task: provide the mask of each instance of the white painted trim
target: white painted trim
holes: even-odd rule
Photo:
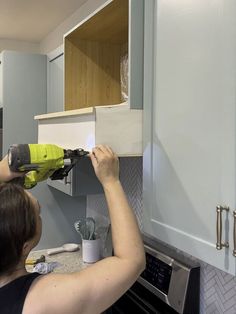
[[[86,150],[91,150],[96,144],[107,144],[120,156],[142,156],[142,126],[143,114],[142,110],[130,110],[127,103],[115,106],[102,106],[62,112],[43,115],[35,117],[39,124],[38,129],[38,143],[53,143],[61,146],[65,148],[75,149],[80,146]]]
[[[50,60],[55,58],[59,55],[64,52],[64,44],[61,45],[52,51],[47,54],[47,56],[49,60],[50,62]]]
[[[126,102],[119,104],[115,105],[111,105],[101,106],[90,107],[72,110],[57,112],[40,115],[35,116],[34,119],[37,120],[48,119],[60,117],[64,117],[77,115],[90,114],[95,112],[93,111],[98,111],[102,108],[114,109],[114,110],[118,107],[127,109],[129,108],[127,102]]]
[[[78,109],[65,111],[59,112],[51,113],[40,115],[35,116],[34,119],[37,120],[54,119],[52,118],[65,117],[74,116],[78,115],[91,114],[94,112],[94,107],[87,107],[89,108]]]

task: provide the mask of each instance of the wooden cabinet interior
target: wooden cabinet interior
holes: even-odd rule
[[[99,11],[76,28],[64,38],[65,50],[65,110],[79,109],[94,106],[100,106],[118,104],[122,102],[121,91],[120,68],[121,57],[128,53],[128,15],[129,0],[114,0]]]

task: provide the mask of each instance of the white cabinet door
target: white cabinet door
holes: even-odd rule
[[[181,1],[161,0],[155,3],[153,42],[154,69],[152,75],[146,70],[146,81],[153,79],[153,88],[146,83],[144,97],[144,230],[162,240],[204,261],[235,275],[235,259],[232,254],[233,222],[232,212],[235,208],[235,194],[236,190],[235,179],[235,160],[236,114],[235,110],[236,80],[236,2],[232,0],[207,1],[203,0]],[[223,213],[222,240],[230,240],[230,247],[216,251],[216,205],[228,205],[230,209],[229,214]],[[151,69],[150,64],[151,52],[145,62],[146,67]]]

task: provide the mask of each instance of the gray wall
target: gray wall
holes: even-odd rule
[[[67,195],[48,186],[45,181],[37,185],[32,191],[32,194],[38,199],[41,206],[41,215],[43,223],[42,237],[39,244],[35,249],[42,249],[55,247],[63,245],[65,243],[71,242],[80,243],[81,240],[78,234],[74,228],[74,222],[80,218],[85,217],[86,207],[86,196],[78,197],[72,197]]]
[[[37,140],[37,123],[34,119],[34,115],[45,112],[46,106],[46,84],[47,80],[46,63],[46,56],[41,55],[9,51],[4,51],[2,54],[2,78],[3,82],[2,89],[3,115],[3,153],[6,154],[10,144],[19,143],[27,143],[31,142],[35,143]]]

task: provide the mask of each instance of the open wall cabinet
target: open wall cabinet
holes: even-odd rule
[[[65,51],[65,110],[77,109],[94,106],[99,106],[120,104],[128,99],[130,108],[142,109],[143,61],[143,0],[116,0],[112,1],[108,1],[100,8],[94,12],[67,34],[64,39]]]
[[[35,117],[39,123],[39,143],[47,143],[51,142],[69,148],[81,147],[88,150],[97,144],[109,144],[119,156],[133,156],[142,155],[142,117],[143,95],[143,66],[144,0],[109,0],[89,15],[64,36],[64,64],[65,76],[64,82],[65,94],[64,112],[47,114]]]

